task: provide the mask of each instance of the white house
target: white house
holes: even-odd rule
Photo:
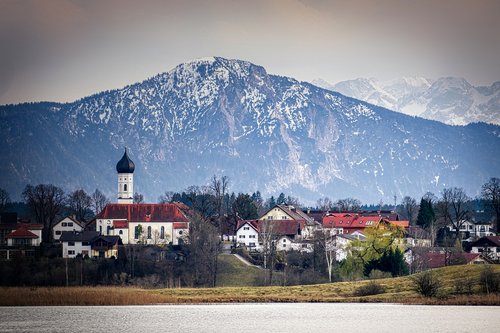
[[[460,232],[462,239],[466,239],[470,238],[474,239],[489,236],[495,236],[496,234],[494,233],[492,224],[489,222],[482,222],[470,220],[464,220],[460,226],[459,232]],[[452,232],[456,232],[452,225],[447,225],[448,229]]]
[[[91,248],[91,242],[99,236],[99,233],[95,231],[63,231],[59,239],[62,245],[62,258],[74,258],[78,255],[87,256],[92,257]]]
[[[477,240],[471,244],[472,248],[470,253],[478,253],[496,262],[500,262],[500,236],[486,236],[488,237],[483,237]]]
[[[39,224],[21,224],[9,234],[5,238],[7,241],[7,246],[11,247],[40,246],[42,238],[42,232],[43,226]]]
[[[251,250],[259,250],[263,247],[259,243],[258,220],[249,220],[247,221],[239,221],[237,226],[236,235],[236,241],[237,243],[246,247]]]
[[[54,225],[52,229],[53,235],[53,240],[58,242],[61,235],[63,231],[76,231],[80,232],[84,230],[84,224],[76,219],[74,216],[67,216],[59,221]]]

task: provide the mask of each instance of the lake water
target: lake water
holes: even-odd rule
[[[0,332],[136,332],[325,332],[479,332],[499,332],[500,324],[500,307],[466,306],[425,306],[382,304],[345,304],[297,303],[293,304],[281,303],[258,304],[164,305],[148,306],[30,307],[0,307]]]

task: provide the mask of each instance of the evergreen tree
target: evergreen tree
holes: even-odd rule
[[[280,193],[280,194],[276,202],[276,204],[280,205],[285,204],[286,204],[286,197],[284,193]]]
[[[421,226],[423,228],[429,228],[435,219],[435,213],[432,205],[432,201],[430,199],[428,200],[424,198],[422,198],[420,203],[420,207],[417,218],[417,225]]]

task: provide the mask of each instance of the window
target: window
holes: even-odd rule
[[[147,238],[150,239],[151,239],[152,234],[151,231],[151,226],[148,226],[147,231]]]
[[[285,243],[282,245],[283,247],[284,248],[288,245]]]
[[[177,233],[180,235],[184,234],[183,233],[183,231],[181,230]]]
[[[75,242],[68,242],[68,246],[75,246]]]
[[[251,247],[255,247],[255,243],[254,242],[250,242],[249,245]]]
[[[123,188],[123,192],[124,190],[126,193],[127,189],[127,184],[124,184]]]
[[[81,256],[85,256],[84,257],[89,255],[89,251],[87,250],[82,250],[81,254],[83,255]]]
[[[61,231],[59,230],[58,230],[54,233],[57,235],[61,235]]]
[[[283,239],[283,243],[286,243],[286,239]]]
[[[140,234],[139,230],[139,226],[136,226],[135,228],[134,239],[139,239]]]
[[[119,230],[119,234],[122,235],[123,234],[123,230]]]
[[[90,245],[89,242],[85,241],[86,242],[82,242],[82,246],[89,246]]]
[[[75,253],[75,251],[73,250],[68,250],[68,255],[74,255]]]
[[[99,231],[102,235],[102,226],[99,226]]]
[[[249,235],[249,238],[256,238],[256,235]]]
[[[249,230],[251,228],[247,227],[243,227],[243,230]]]
[[[61,227],[66,227],[67,225],[66,221],[65,223],[64,221],[61,225],[63,226]]]
[[[268,220],[272,220],[273,218],[273,216],[268,216]]]
[[[287,216],[282,216],[282,220],[286,220],[287,218]]]
[[[245,238],[245,235],[239,235],[239,238]]]
[[[14,240],[13,238],[13,244],[16,245],[28,245],[28,246],[32,244],[32,240],[30,239],[19,238],[15,238]]]
[[[73,222],[68,222],[67,225],[68,227],[72,227],[73,226]]]
[[[107,228],[107,235],[109,235],[110,234],[111,226],[108,225]]]
[[[164,239],[165,237],[165,230],[164,226],[161,226],[160,231],[160,239]]]

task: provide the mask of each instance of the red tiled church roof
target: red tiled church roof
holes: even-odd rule
[[[129,222],[188,222],[188,219],[184,215],[176,204],[109,204],[98,214],[97,218],[100,219],[126,220]]]

